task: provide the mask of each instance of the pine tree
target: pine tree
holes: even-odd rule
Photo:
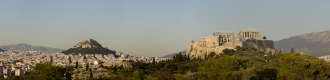
[[[117,73],[117,66],[114,66],[113,69],[114,72]]]
[[[53,56],[50,57],[50,62],[53,63]]]
[[[90,73],[90,78],[94,78],[93,77],[92,69],[89,69]]]
[[[72,63],[72,60],[70,55],[68,61],[69,59],[69,63]]]
[[[152,63],[155,64],[156,63],[155,58],[154,56],[153,59]]]
[[[86,66],[86,72],[89,68],[89,63],[87,63]]]
[[[291,53],[294,53],[294,48],[291,48]]]
[[[78,62],[79,61],[76,61],[76,63],[75,68],[78,69],[78,65],[79,67]]]
[[[65,73],[66,80],[71,80],[72,76],[71,78],[72,74],[70,73],[69,73],[68,69]]]

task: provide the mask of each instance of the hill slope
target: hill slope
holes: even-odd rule
[[[179,51],[178,53],[174,53],[163,56],[160,58],[171,58],[175,55],[180,53]],[[180,54],[185,55],[186,54],[186,50],[180,52],[182,53]]]
[[[3,52],[4,50],[0,48],[0,52]]]
[[[316,32],[310,33],[294,36],[284,39],[277,41],[273,42],[275,43],[275,47],[279,52],[281,49],[282,53],[283,51],[287,52],[291,51],[292,46],[296,52],[303,52],[310,55],[317,56],[329,55],[330,53],[330,31],[323,31],[321,32]]]
[[[88,40],[80,42],[73,47],[75,48],[71,48],[62,52],[62,53],[67,54],[80,54],[78,53],[85,54],[114,54],[117,52],[107,49],[108,48],[103,48],[101,44],[100,44],[96,41],[92,39],[88,39]]]
[[[59,52],[63,51],[63,50],[56,48],[47,47],[41,46],[34,46],[23,43],[19,43],[21,44],[16,44],[4,46],[0,46],[1,49],[8,50],[14,50],[29,51],[34,51],[49,52]]]

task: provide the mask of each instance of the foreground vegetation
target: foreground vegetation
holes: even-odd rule
[[[321,59],[316,58],[318,57],[311,56],[304,54],[294,53],[294,50],[290,53],[275,53],[277,54],[264,53],[251,48],[245,47],[237,47],[236,50],[231,50],[229,49],[223,50],[223,54],[219,55],[215,55],[215,53],[210,53],[205,60],[199,59],[190,59],[189,57],[179,54],[175,55],[172,60],[165,61],[161,62],[145,63],[138,62],[133,65],[133,67],[124,67],[126,68],[116,66],[112,67],[106,67],[112,74],[107,77],[98,77],[100,78],[92,77],[87,79],[92,80],[278,80],[327,80],[330,76],[330,64]],[[57,80],[69,80],[72,72],[73,67],[65,67],[53,66],[49,63],[43,63],[41,64],[37,64],[34,71],[30,74],[23,77],[12,77],[8,78],[9,80],[13,79],[14,80]],[[93,74],[89,75],[92,76]]]

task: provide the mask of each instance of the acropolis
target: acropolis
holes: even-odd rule
[[[233,32],[224,31],[218,32],[213,32],[213,35],[211,36],[206,36],[200,41],[191,41],[191,43],[188,48],[186,54],[190,56],[191,58],[195,58],[199,57],[203,58],[205,54],[207,55],[212,52],[216,52],[214,53],[219,54],[225,49],[233,49],[237,46],[243,47],[245,46],[252,47],[260,51],[269,52],[274,53],[275,52],[273,40],[261,39],[260,29],[250,28],[245,28],[247,29],[243,29],[235,35],[235,33]]]

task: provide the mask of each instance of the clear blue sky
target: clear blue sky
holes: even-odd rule
[[[22,43],[38,46],[44,46],[65,49],[71,48],[77,43],[91,38],[96,40],[105,47],[114,50],[126,53],[144,56],[161,56],[181,51],[187,49],[191,40],[201,40],[203,36],[211,35],[215,31],[232,31],[237,32],[241,29],[246,28],[257,28],[261,29],[261,35],[265,36],[269,39],[278,40],[295,35],[318,31],[322,31],[329,30],[330,26],[330,0],[315,1],[307,0],[282,0],[278,1],[252,0],[51,0],[0,0],[0,45],[6,45]]]

